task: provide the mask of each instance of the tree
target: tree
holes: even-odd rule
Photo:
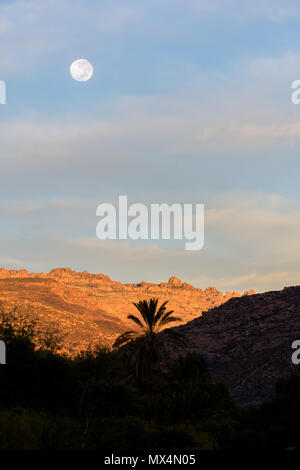
[[[164,343],[166,336],[160,334],[164,328],[170,324],[181,320],[180,318],[172,315],[174,311],[167,311],[166,306],[168,302],[167,300],[158,307],[158,298],[153,298],[148,301],[144,300],[133,304],[140,313],[141,319],[134,315],[128,315],[128,319],[132,320],[139,328],[139,331],[133,330],[127,331],[119,336],[114,343],[112,347],[116,349],[126,345],[133,345],[133,352],[132,361],[135,366],[136,377],[143,382],[149,382],[152,378],[155,367],[168,357],[167,349]],[[166,334],[170,342],[179,346],[184,347],[185,343],[183,335],[172,329],[166,329],[164,333]]]

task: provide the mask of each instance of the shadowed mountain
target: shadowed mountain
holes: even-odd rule
[[[300,287],[288,287],[280,291],[274,291],[238,298],[233,298],[221,306],[211,309],[200,317],[177,329],[186,335],[188,346],[187,351],[195,350],[205,357],[208,362],[212,375],[217,380],[223,380],[229,387],[234,398],[243,405],[256,405],[273,396],[277,379],[290,374],[295,368],[291,360],[293,351],[291,347],[293,341],[300,339]]]

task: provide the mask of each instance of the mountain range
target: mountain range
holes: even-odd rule
[[[47,273],[30,273],[26,270],[8,270],[0,267],[0,301],[5,309],[16,306],[38,320],[42,327],[55,327],[63,338],[63,352],[74,353],[100,343],[106,346],[111,346],[115,338],[127,329],[132,328],[131,322],[126,318],[130,313],[134,313],[135,308],[131,303],[157,296],[162,301],[169,300],[169,308],[174,310],[182,320],[179,324],[189,322],[211,308],[218,306],[232,298],[242,296],[237,292],[220,292],[214,287],[199,289],[181,281],[175,277],[171,277],[168,282],[159,284],[143,282],[132,284],[124,284],[112,280],[104,274],[92,274],[86,271],[82,272],[77,272],[67,268],[56,268]],[[253,294],[253,290],[244,294]]]
[[[142,282],[127,285],[111,280],[107,275],[73,271],[69,268],[56,268],[47,273],[30,273],[25,270],[10,270],[0,268],[0,301],[4,310],[16,307],[27,315],[36,318],[42,327],[57,329],[62,339],[62,352],[73,354],[97,344],[111,346],[116,337],[128,329],[132,329],[131,321],[126,318],[131,313],[135,313],[135,308],[131,303],[157,296],[161,302],[168,300],[168,305],[182,320],[173,326],[185,334],[187,341],[187,347],[184,351],[172,349],[173,354],[186,353],[190,351],[198,351],[207,361],[214,379],[224,381],[228,386],[233,397],[242,405],[257,405],[273,396],[277,379],[286,376],[296,368],[291,361],[293,341],[300,339],[300,286],[287,287],[282,290],[257,294],[252,290],[243,293],[235,292],[220,292],[215,287],[197,288],[173,276],[167,282],[155,283]]]

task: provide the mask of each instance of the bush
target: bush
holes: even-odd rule
[[[0,450],[42,450],[59,449],[76,448],[78,445],[78,438],[76,443],[76,433],[78,437],[78,431],[75,423],[68,419],[54,417],[50,417],[43,413],[37,413],[33,411],[20,408],[13,408],[15,409],[5,410],[0,412]]]

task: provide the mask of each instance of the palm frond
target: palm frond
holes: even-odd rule
[[[143,323],[134,315],[128,315],[127,318],[133,321],[139,326],[143,329],[145,328],[145,324],[144,326]]]
[[[174,311],[172,310],[170,311],[169,311],[165,313],[164,314],[161,318],[162,321],[164,319],[171,315]]]
[[[137,332],[135,331],[127,331],[116,338],[115,342],[113,344],[113,349],[118,348],[123,345],[135,339],[137,335]]]
[[[162,303],[157,312],[154,318],[154,325],[156,325],[160,319],[164,314],[166,310],[166,305],[168,302],[169,301],[164,301],[166,302]]]
[[[172,310],[167,312],[161,317],[161,318],[157,326],[160,330],[166,323],[166,320],[169,318],[176,318],[176,321],[181,321],[181,318],[177,317],[172,317],[172,314],[175,312]]]
[[[137,303],[133,303],[133,304],[137,309],[140,313],[146,325],[148,325],[148,316],[147,305],[145,305],[146,301],[141,301]]]
[[[134,306],[138,309],[141,314],[150,333],[153,331],[154,322],[154,318],[157,307],[158,302],[158,298],[151,298],[149,301],[145,300],[141,301],[137,303],[133,303]]]
[[[170,323],[181,321],[181,318],[172,316],[171,316],[169,317],[168,317],[164,319],[160,322],[159,327],[161,328],[166,325]]]
[[[151,324],[151,330],[154,325],[154,321],[156,310],[157,310],[158,298],[151,298],[149,304],[149,316]]]

